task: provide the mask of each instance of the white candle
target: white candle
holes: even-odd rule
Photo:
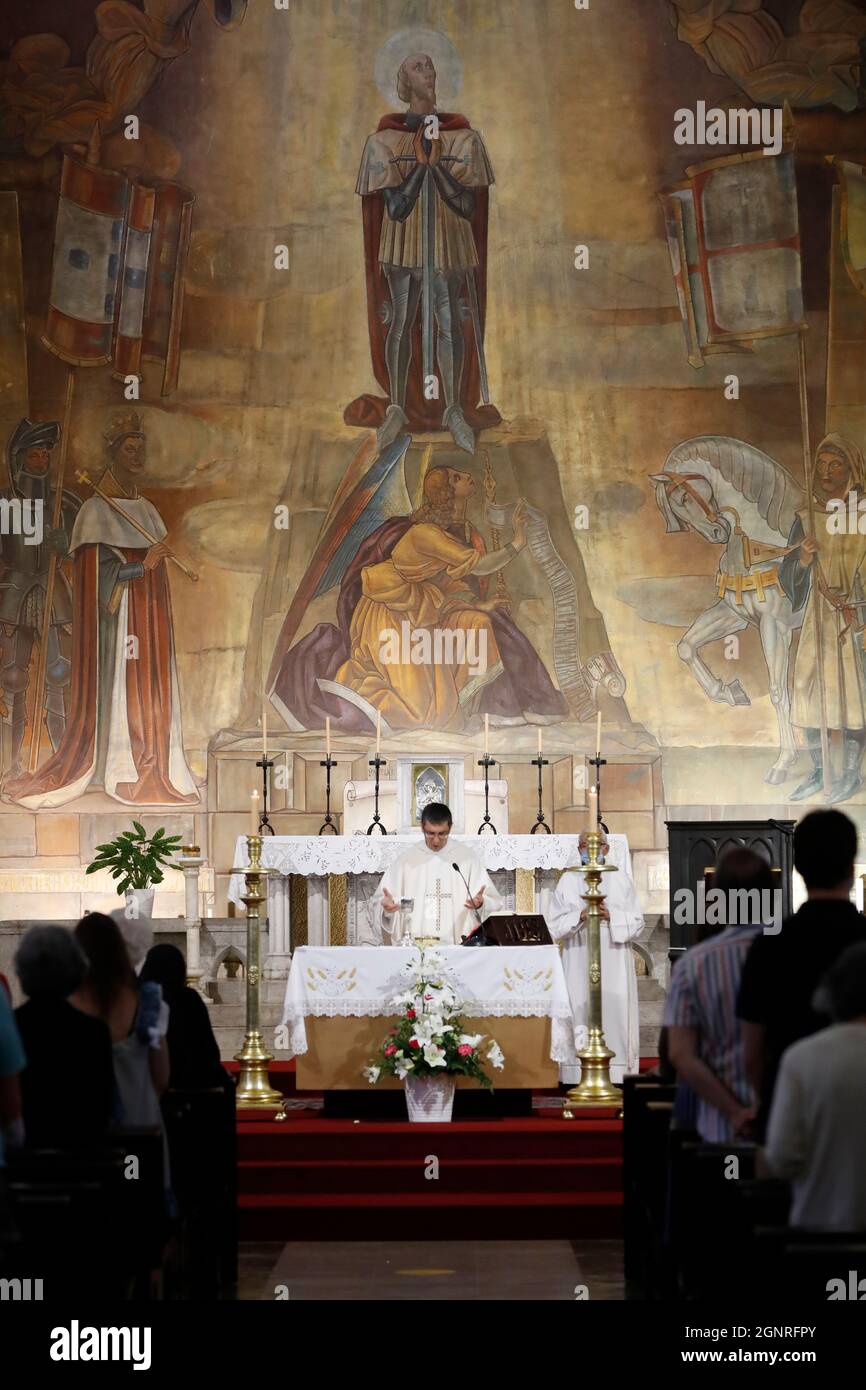
[[[600,758],[601,730],[602,717],[600,709],[597,716],[596,750],[596,757]]]
[[[259,794],[257,790],[251,791],[250,810],[250,828],[249,833],[256,836],[259,832]]]
[[[588,796],[588,818],[589,822],[588,829],[594,832],[598,827],[598,793],[596,785],[592,785],[589,789]]]
[[[326,758],[330,759],[331,746],[330,739],[330,717],[326,717]]]
[[[379,756],[381,739],[381,712],[377,710],[376,739],[376,755]]]
[[[542,731],[540,725],[537,729],[537,742],[538,756],[540,757],[542,754]]]
[[[263,761],[267,759],[267,700],[266,693],[263,691],[262,702],[262,737]]]
[[[484,757],[488,756],[489,746],[489,715],[485,712],[484,719]]]

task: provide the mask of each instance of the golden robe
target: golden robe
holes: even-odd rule
[[[461,727],[474,714],[481,691],[503,671],[489,615],[477,608],[478,598],[461,582],[484,558],[476,549],[457,540],[435,523],[414,523],[400,539],[386,561],[362,569],[362,595],[353,614],[350,631],[351,656],[337,671],[335,680],[362,695],[393,729],[420,727]],[[473,634],[474,651],[484,660],[392,661],[389,651],[389,634],[401,636],[405,622],[411,630],[448,631],[456,636]]]

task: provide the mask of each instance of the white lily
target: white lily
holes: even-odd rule
[[[370,1084],[375,1084],[378,1080],[382,1069],[378,1066],[370,1065],[363,1068],[363,1074]]]
[[[424,1059],[431,1067],[446,1066],[445,1051],[434,1042],[429,1042],[424,1049]]]
[[[505,1060],[504,1054],[499,1046],[495,1041],[491,1041],[487,1051],[487,1058],[493,1067],[500,1070],[504,1068]]]
[[[406,1058],[402,1058],[397,1060],[395,1067],[395,1075],[400,1079],[404,1079],[408,1073],[414,1070],[414,1062]]]
[[[462,1033],[459,1038],[458,1045],[468,1045],[475,1049],[485,1036],[481,1034],[475,1035],[471,1035],[466,1033]]]

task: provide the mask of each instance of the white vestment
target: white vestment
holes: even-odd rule
[[[479,859],[465,847],[449,841],[441,850],[432,851],[423,842],[406,850],[385,872],[371,901],[372,922],[377,944],[399,944],[405,930],[412,936],[437,936],[446,945],[458,944],[477,926],[478,916],[472,909],[464,907],[468,895],[466,887],[451,864],[458,863],[474,897],[483,886],[485,892],[479,915],[483,919],[502,909],[502,900]],[[414,900],[412,911],[385,913],[382,905],[384,889],[399,903],[401,898]]]
[[[637,1071],[639,1064],[639,1018],[636,972],[633,953],[628,943],[639,934],[644,925],[644,917],[633,882],[623,869],[602,875],[601,885],[611,922],[601,922],[602,1024],[606,1044],[615,1054],[610,1067],[611,1080],[620,1084],[624,1073]],[[546,918],[552,939],[562,942],[562,961],[571,1001],[578,1049],[585,1044],[588,1019],[587,934],[586,922],[578,927],[579,916],[586,906],[581,896],[586,890],[585,874],[567,870],[561,876]],[[560,1080],[571,1085],[580,1081],[581,1064],[560,1065]]]

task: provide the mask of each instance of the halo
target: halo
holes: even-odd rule
[[[427,28],[413,27],[400,30],[390,35],[377,54],[374,66],[374,80],[379,91],[391,109],[398,109],[404,105],[397,97],[396,86],[397,73],[404,59],[416,53],[428,53],[432,60],[437,74],[437,105],[444,110],[452,109],[452,103],[462,87],[462,64],[457,51],[450,39],[442,32]]]

